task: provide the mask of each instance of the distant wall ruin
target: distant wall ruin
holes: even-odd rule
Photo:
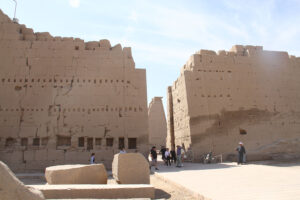
[[[150,103],[149,106],[148,114],[149,122],[149,143],[151,146],[155,146],[159,148],[166,145],[167,129],[167,124],[164,110],[162,101],[162,97],[154,97]]]
[[[87,163],[92,152],[96,152],[96,163],[105,163],[107,168],[111,168],[113,154],[119,152],[119,148],[125,147],[127,151],[132,152],[138,151],[146,154],[148,150],[148,124],[146,78],[146,69],[136,69],[131,53],[131,49],[127,47],[122,48],[119,44],[112,47],[107,39],[99,42],[85,42],[81,39],[53,37],[48,33],[36,33],[22,25],[13,22],[0,11],[0,143],[0,159],[5,162],[14,170],[35,169],[43,169],[47,166],[68,163]]]
[[[229,51],[221,51],[217,52],[206,50],[201,50],[190,57],[182,69],[180,76],[169,89],[168,95],[169,99],[168,114],[168,144],[175,143],[192,149],[196,161],[201,159],[202,155],[211,151],[216,155],[221,154],[228,159],[235,158],[235,149],[240,141],[244,141],[249,160],[288,158],[299,156],[300,148],[300,57],[289,56],[287,52],[266,51],[260,46],[246,46],[236,45]],[[174,131],[174,139],[172,142],[172,127]],[[173,124],[171,123],[174,115]]]

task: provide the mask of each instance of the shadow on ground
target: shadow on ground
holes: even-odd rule
[[[155,191],[155,199],[170,199],[171,197],[171,195],[163,190],[159,189],[156,188]]]

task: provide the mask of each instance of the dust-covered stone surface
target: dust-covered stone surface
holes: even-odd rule
[[[149,164],[148,162],[142,154],[138,153],[126,153],[124,154],[116,154],[114,157],[112,165],[112,174],[114,178],[118,183],[123,184],[149,184],[150,182],[150,175]]]
[[[7,166],[6,164],[1,161],[0,162],[0,200],[18,200],[22,199],[23,200],[44,200],[44,196],[43,195],[40,191],[29,186],[25,186],[14,174]]]
[[[91,165],[63,165],[48,167],[45,170],[45,177],[47,181],[48,184],[106,184],[107,182],[107,172],[104,165],[102,164],[95,164]]]
[[[86,42],[78,38],[64,37],[56,37],[46,32],[42,33],[36,32],[22,24],[15,23],[0,10],[0,137],[0,159],[8,164],[11,169],[21,171],[27,171],[44,170],[45,167],[64,164],[88,164],[91,153],[95,153],[96,163],[104,163],[107,169],[111,169],[111,164],[114,154],[119,152],[120,148],[125,147],[127,152],[139,152],[146,154],[148,150],[148,117],[146,79],[146,69],[136,69],[130,47],[123,47],[119,44],[112,46],[108,40],[103,40],[91,42]]]
[[[154,97],[149,104],[148,114],[149,122],[149,145],[151,146],[155,146],[159,148],[166,145],[167,129],[166,116],[164,110],[162,99],[162,97]]]
[[[223,159],[235,160],[235,150],[241,140],[246,148],[247,160],[286,159],[292,159],[300,156],[300,84],[299,80],[300,70],[300,58],[290,55],[286,52],[263,50],[263,46],[249,46],[235,45],[228,51],[217,51],[201,50],[192,55],[181,70],[180,75],[168,89],[168,146],[182,145],[186,150],[190,149],[193,153],[193,161],[201,161],[203,154],[211,152],[215,155],[223,154]]]

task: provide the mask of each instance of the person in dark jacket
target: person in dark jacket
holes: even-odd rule
[[[236,150],[238,153],[238,162],[236,163],[241,164],[245,163],[244,162],[244,157],[246,153],[245,147],[244,146],[242,142],[239,142],[239,146]]]
[[[176,163],[176,153],[174,148],[172,148],[170,152],[171,156],[171,161],[174,163]]]
[[[170,162],[171,156],[169,149],[170,148],[166,148],[165,154],[166,164],[167,166],[171,166],[171,160]]]
[[[176,155],[177,158],[176,167],[182,167],[182,156],[181,158],[182,154],[182,149],[180,145],[177,145],[177,157]]]
[[[162,160],[166,163],[165,152],[166,152],[166,148],[163,146],[162,145],[160,152],[162,156]]]
[[[151,161],[150,165],[150,169],[151,171],[151,167],[154,166],[155,168],[155,170],[159,170],[157,167],[157,155],[156,148],[154,145],[150,151]]]

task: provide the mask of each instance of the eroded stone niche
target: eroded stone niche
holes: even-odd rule
[[[119,152],[119,148],[124,147],[130,152],[140,152],[146,154],[148,150],[148,121],[146,83],[146,69],[136,69],[129,46],[122,48],[120,44],[112,46],[108,40],[85,42],[78,38],[54,37],[47,33],[38,33],[22,24],[13,23],[0,9],[0,146],[0,159],[7,163],[13,170],[26,170],[43,169],[47,166],[68,163],[87,163],[92,152],[96,152],[96,162],[105,164],[107,168],[111,168],[113,154]]]
[[[217,52],[206,50],[201,50],[193,54],[181,70],[180,76],[171,87],[168,94],[169,98],[168,116],[168,140],[172,139],[170,128],[174,128],[175,144],[183,145],[193,151],[195,160],[200,160],[202,155],[211,151],[216,155],[223,154],[224,158],[230,159],[235,158],[235,149],[239,141],[243,141],[246,147],[249,160],[287,158],[292,158],[299,155],[300,149],[300,61],[300,57],[290,56],[287,52],[267,51],[260,46],[248,46],[234,45],[230,51],[221,51]],[[170,118],[174,116],[174,120]],[[171,141],[167,141],[170,145]]]

